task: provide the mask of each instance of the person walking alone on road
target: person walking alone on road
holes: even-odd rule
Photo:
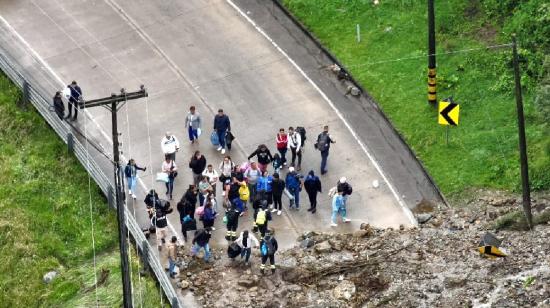
[[[168,253],[168,259],[169,265],[168,269],[170,277],[174,280],[176,275],[175,269],[177,257],[177,238],[176,236],[172,236],[170,243],[167,247]]]
[[[174,183],[175,179],[176,178],[178,174],[177,170],[177,166],[174,161],[169,158],[169,156],[166,156],[165,160],[162,165],[162,172],[167,173],[168,175],[168,181],[166,184],[167,191],[166,194],[169,199],[172,200]]]
[[[133,199],[137,199],[135,194],[136,190],[137,176],[137,170],[146,171],[146,167],[142,168],[140,167],[136,164],[134,159],[130,159],[124,170],[128,185],[129,193],[133,198]]]
[[[269,229],[266,233],[265,237],[263,237],[260,243],[260,247],[261,263],[260,270],[262,274],[266,274],[265,273],[266,264],[268,257],[270,262],[271,266],[270,266],[272,274],[274,274],[276,269],[275,262],[275,254],[278,249],[278,244],[276,239],[275,239],[273,230]]]
[[[258,160],[258,165],[259,169],[263,172],[267,170],[267,168],[272,160],[273,160],[271,153],[265,144],[262,144],[258,146],[258,147],[255,151],[248,156],[249,161],[252,157],[257,156]]]
[[[161,141],[161,147],[164,154],[174,161],[176,160],[176,153],[179,149],[179,142],[177,138],[170,132],[166,132],[166,134],[165,135]]]
[[[284,129],[285,128],[281,128],[280,127],[279,132],[276,136],[276,143],[277,149],[281,157],[281,161],[283,167],[287,165],[286,155],[288,148],[288,137]]]
[[[294,167],[289,167],[289,173],[287,173],[285,181],[286,183],[286,188],[290,194],[293,198],[291,202],[289,207],[292,208],[294,207],[297,210],[299,210],[299,200],[300,192],[302,188],[302,184],[300,179],[300,175],[295,172]]]
[[[62,120],[64,119],[64,115],[65,109],[64,104],[62,98],[61,92],[59,91],[57,91],[54,96],[53,99],[53,104],[54,110],[59,119]]]
[[[285,187],[285,181],[281,179],[279,173],[274,173],[273,176],[272,186],[273,204],[273,209],[270,211],[273,212],[277,211],[277,215],[280,216],[282,212],[282,195],[284,191]]]
[[[77,120],[78,112],[78,103],[82,98],[82,91],[80,87],[78,86],[76,81],[72,81],[67,87],[69,90],[70,94],[68,100],[68,114],[66,118],[66,119],[70,119],[74,121]],[[74,118],[71,119],[73,106],[74,108]]]
[[[324,128],[323,132],[318,135],[317,141],[314,146],[315,146],[315,148],[321,152],[321,163],[320,170],[322,175],[324,175],[327,171],[326,167],[327,163],[328,156],[329,154],[330,144],[335,142],[331,137],[328,132],[329,128],[328,126],[324,126]]]
[[[203,248],[205,252],[204,257],[204,262],[208,262],[210,255],[209,241],[211,237],[211,228],[203,228],[205,229],[201,229],[196,232],[192,241],[193,246],[192,247],[191,254],[194,258],[197,255],[201,248]]]
[[[206,158],[199,152],[201,151],[196,151],[192,157],[191,158],[189,164],[189,168],[191,168],[193,175],[193,182],[197,187],[203,176],[202,173],[205,169],[207,165]]]
[[[297,132],[295,131],[293,127],[289,127],[288,144],[287,142],[288,147],[291,151],[292,156],[291,165],[292,167],[296,167],[296,170],[299,171],[301,170],[302,154],[302,144],[301,135]],[[295,166],[296,158],[298,158],[298,164],[296,165]]]
[[[226,136],[227,132],[231,130],[230,120],[228,116],[224,114],[223,109],[219,109],[217,114],[214,119],[214,129],[216,132],[218,136],[219,142],[219,146],[217,150],[220,151],[222,155],[225,154],[226,138]]]
[[[317,194],[321,192],[322,192],[321,184],[320,179],[316,176],[315,175],[313,170],[311,170],[306,178],[305,177],[304,183],[304,187],[308,195],[310,203],[310,208],[307,210],[310,211],[313,215],[316,211],[317,201]]]
[[[201,117],[199,113],[195,111],[195,106],[191,106],[189,111],[186,117],[185,124],[185,125],[188,129],[189,140],[190,140],[192,144],[196,141],[198,142],[199,132],[201,129]]]
[[[249,232],[248,230],[245,230],[241,232],[239,236],[235,241],[240,248],[241,246],[241,259],[245,258],[245,266],[249,266],[249,260],[251,253],[253,247],[259,247],[260,245],[259,241],[258,240],[254,235],[254,234]]]

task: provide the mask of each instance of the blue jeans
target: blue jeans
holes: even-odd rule
[[[342,217],[342,219],[346,219],[346,213],[347,215],[346,208],[344,207],[340,207],[338,211],[333,211],[332,214],[332,223],[335,224],[336,224],[337,214],[338,216],[339,212]]]
[[[201,248],[204,248],[205,251],[204,260],[205,261],[207,262],[210,256],[210,250],[209,245],[208,243],[203,246],[199,246],[199,245],[195,243],[192,248],[192,255],[195,256],[197,255]]]
[[[329,151],[328,149],[324,151],[321,151],[321,165],[320,167],[321,173],[325,173],[326,171],[327,160],[329,155]]]
[[[198,140],[198,133],[197,129],[193,129],[190,125],[188,128],[188,130],[189,140],[192,141],[196,140],[197,138]]]
[[[171,196],[173,192],[174,180],[176,179],[173,177],[169,176],[169,180],[166,184],[167,194]]]
[[[134,175],[134,177],[127,177],[128,189],[135,193],[135,190],[137,179]]]
[[[176,264],[175,260],[173,260],[170,258],[168,258],[169,264],[169,272],[170,274],[174,274],[174,272]]]
[[[251,249],[250,247],[248,248],[243,248],[241,251],[240,256],[241,254],[241,260],[244,256],[245,258],[245,262],[248,262],[251,254]]]
[[[296,189],[289,189],[289,192],[293,195],[294,199],[294,205],[298,210],[299,206],[299,203],[300,189],[298,188]]]
[[[216,131],[218,136],[219,142],[219,146],[223,148],[225,148],[225,142],[226,130],[218,130]]]

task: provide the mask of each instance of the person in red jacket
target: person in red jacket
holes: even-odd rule
[[[276,137],[276,143],[278,152],[279,151],[281,158],[282,165],[285,166],[287,165],[286,159],[286,155],[288,143],[288,137],[286,133],[284,128],[280,128],[278,133]]]

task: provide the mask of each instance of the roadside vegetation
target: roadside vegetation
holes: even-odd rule
[[[438,100],[451,97],[460,105],[460,126],[450,128],[448,146],[446,142],[445,128],[437,124],[437,110],[427,103],[427,1],[407,0],[382,0],[376,5],[371,0],[283,0],[286,6],[349,70],[352,74],[377,101],[385,113],[415,152],[444,193],[452,199],[466,197],[477,188],[486,188],[516,192],[521,190],[519,167],[518,138],[511,47],[485,48],[510,43],[512,33],[517,33],[522,75],[531,189],[542,191],[550,188],[550,4],[543,0],[458,0],[436,1],[437,82]],[[360,25],[361,41],[357,42],[355,25]]]
[[[89,190],[89,176],[73,155],[68,153],[65,145],[30,104],[25,111],[15,106],[21,92],[0,72],[0,307],[95,307],[96,293],[94,271],[94,254],[91,241],[95,239],[95,266],[98,280],[97,299],[100,307],[116,307],[122,305],[122,292],[115,212],[110,210],[98,187],[92,182]],[[132,258],[135,299],[141,294],[144,307],[160,307],[160,294],[155,282],[150,276],[143,277],[138,281],[138,265],[134,251]],[[55,271],[59,274],[49,285],[43,282],[43,275],[50,271]]]

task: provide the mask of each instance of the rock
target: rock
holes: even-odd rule
[[[304,249],[310,248],[310,247],[314,246],[315,242],[310,238],[306,238],[300,243],[300,247]]]
[[[245,287],[250,288],[254,286],[255,286],[256,282],[252,279],[241,278],[237,283],[239,285]]]
[[[182,289],[186,289],[190,287],[190,283],[186,280],[183,280],[178,283],[179,285],[178,287]]]
[[[342,249],[342,245],[341,241],[331,239],[327,241],[329,242],[329,243],[332,248],[333,249],[337,251],[341,251]]]
[[[375,188],[379,188],[379,181],[378,180],[374,180],[372,183],[372,186]]]
[[[316,244],[314,249],[315,249],[316,252],[321,253],[326,253],[331,251],[332,249],[332,248],[328,241],[323,241],[323,242]]]
[[[356,288],[354,283],[348,280],[343,280],[334,288],[333,293],[334,297],[338,299],[346,300],[350,300],[354,295],[356,291]]]
[[[433,218],[433,215],[428,213],[423,213],[425,214],[420,214],[416,216],[418,223],[421,224],[427,223],[429,220]]]
[[[251,292],[257,292],[258,291],[258,287],[256,286],[252,287],[248,290]]]
[[[59,274],[55,271],[51,271],[47,273],[43,276],[43,279],[44,283],[48,284],[53,281],[53,279]]]
[[[187,277],[191,277],[192,275],[192,273],[191,272],[187,272],[186,275]]]
[[[358,230],[354,232],[353,235],[354,238],[362,238],[368,235],[370,233],[366,230]]]

